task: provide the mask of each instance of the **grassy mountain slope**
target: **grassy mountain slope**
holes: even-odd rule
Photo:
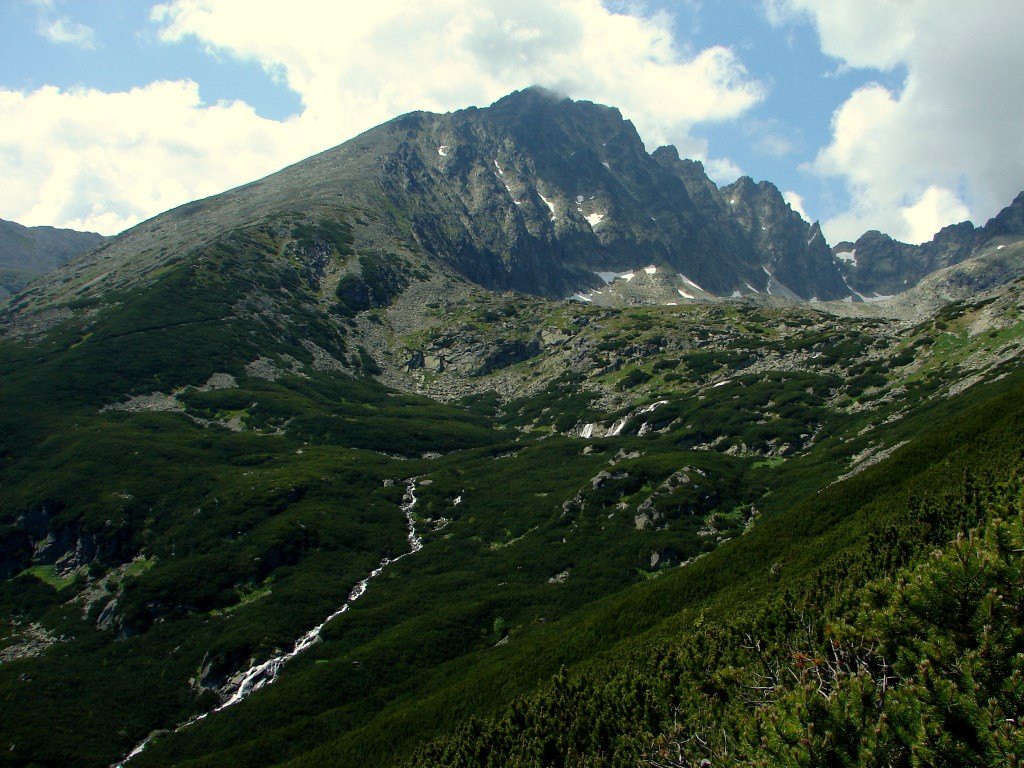
[[[417,198],[416,183],[442,193],[441,177],[462,161],[439,150],[454,119],[414,114],[269,178],[154,218],[34,285],[0,316],[0,741],[0,765],[88,766],[113,763],[152,735],[132,765],[390,765],[413,759],[427,764],[618,765],[707,742],[708,712],[729,725],[727,740],[707,747],[716,760],[741,743],[744,759],[762,760],[740,689],[757,675],[745,635],[765,635],[770,663],[825,642],[828,619],[849,623],[864,581],[889,590],[897,572],[1012,503],[998,490],[1020,470],[1024,317],[1019,282],[947,303],[914,325],[877,312],[838,317],[819,306],[760,300],[605,307],[485,290],[457,270],[461,253],[423,246],[459,237],[435,216],[435,241],[424,237],[429,196]],[[281,654],[343,605],[348,605],[270,686],[183,729],[177,726],[222,704],[245,669]],[[776,687],[759,710],[793,723],[801,687]],[[528,225],[551,223],[538,196]],[[424,547],[409,553],[408,512]],[[999,253],[1012,268],[1016,249]]]
[[[445,730],[466,717],[487,715],[518,692],[528,690],[569,664],[575,672],[557,677],[550,692],[528,699],[489,725],[474,724],[413,757],[409,764],[468,765],[577,765],[585,754],[599,766],[655,747],[655,737],[672,722],[672,702],[686,701],[687,690],[675,690],[665,701],[651,700],[642,686],[665,688],[665,679],[665,649],[702,648],[707,634],[736,638],[731,621],[754,633],[775,628],[779,603],[819,618],[822,606],[872,576],[883,576],[978,520],[972,487],[1009,478],[1019,469],[1021,404],[1019,375],[941,405],[921,420],[936,425],[886,461],[819,494],[807,494],[820,480],[812,463],[788,465],[752,531],[682,569],[668,569],[658,578],[600,598],[556,620],[542,607],[545,622],[514,626],[508,644],[477,653],[470,664],[447,664],[423,681],[402,668],[401,694],[379,691],[368,723],[359,729],[350,697],[341,697],[338,706],[315,698],[314,716],[296,718],[292,698],[304,700],[330,674],[313,663],[265,694],[249,711],[237,710],[234,720],[209,721],[154,746],[151,761],[201,765],[235,763],[276,766],[291,757],[296,765],[387,765],[429,734]],[[542,542],[524,543],[526,563],[543,556]],[[692,717],[711,718],[700,698],[688,702]],[[341,657],[343,678],[360,675],[346,664],[362,657],[355,653]],[[707,670],[714,658],[697,657],[690,669]],[[420,634],[415,635],[416,648],[435,647]],[[404,589],[418,590],[413,574]],[[700,624],[700,641],[693,636],[693,623]],[[503,615],[522,621],[507,606]]]
[[[1017,291],[953,307],[929,323],[888,335],[879,321],[829,318],[813,311],[752,306],[606,310],[464,291],[466,299],[447,327],[463,345],[471,325],[485,343],[562,328],[576,341],[552,339],[533,356],[462,378],[468,395],[449,405],[385,389],[365,374],[393,364],[384,347],[365,346],[373,331],[400,328],[406,297],[442,278],[411,264],[403,271],[381,273],[343,224],[292,219],[236,232],[167,267],[149,290],[82,298],[71,316],[32,343],[9,341],[4,350],[3,522],[5,646],[21,650],[0,668],[9,764],[95,765],[124,754],[153,728],[171,727],[217,702],[215,690],[252,659],[267,658],[331,612],[383,556],[404,552],[401,481],[418,476],[424,550],[396,564],[347,615],[328,626],[321,643],[289,664],[280,680],[242,704],[150,745],[137,764],[279,764],[292,759],[355,765],[386,764],[470,717],[493,714],[567,665],[579,664],[667,621],[687,606],[729,604],[735,591],[755,589],[771,564],[787,553],[798,564],[818,547],[844,552],[849,540],[834,532],[858,506],[822,516],[819,498],[843,498],[877,466],[816,497],[814,492],[938,422],[956,423],[965,407],[993,396],[981,383],[956,396],[966,376],[990,381],[1014,369],[1021,333]],[[953,450],[924,441],[921,472]],[[896,480],[890,473],[861,492],[877,498]],[[518,381],[519,398],[486,394]],[[992,385],[1008,393],[1019,387],[1015,376]],[[587,423],[603,438],[579,438]]]
[[[722,585],[714,601],[695,601],[666,623],[617,647],[615,653],[558,674],[542,692],[518,701],[498,718],[474,721],[410,758],[408,765],[697,765],[703,760],[739,765],[1014,765],[1021,748],[1020,625],[1021,556],[1020,387],[1016,385],[954,420],[958,427],[930,433],[879,467],[765,523],[745,540],[744,577]],[[699,572],[727,553],[724,548],[676,579],[706,582],[712,574]],[[811,510],[836,522],[831,526],[805,524]],[[871,487],[881,485],[886,491],[871,498]],[[728,569],[734,571],[738,553],[732,552]]]

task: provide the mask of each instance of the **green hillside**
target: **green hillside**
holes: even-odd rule
[[[527,766],[634,758],[700,732],[709,694],[684,669],[714,670],[737,745],[755,725],[727,686],[754,673],[738,637],[761,633],[774,654],[798,641],[788,633],[797,606],[815,621],[809,643],[821,643],[832,616],[850,623],[865,580],[883,580],[989,515],[964,499],[1012,478],[1020,456],[1020,376],[1004,354],[1019,338],[1011,297],[958,307],[889,341],[876,320],[840,320],[793,307],[576,309],[529,298],[466,294],[464,321],[480,333],[522,334],[560,325],[594,336],[586,366],[609,374],[551,376],[562,346],[472,380],[479,393],[448,405],[382,387],[337,294],[302,276],[309,250],[329,250],[333,262],[359,264],[346,295],[372,295],[379,274],[353,254],[342,229],[299,230],[238,232],[168,268],[143,291],[109,295],[31,343],[9,341],[3,352],[3,543],[9,572],[2,591],[5,645],[39,649],[0,665],[8,764],[97,765],[124,755],[153,729],[169,728],[217,705],[217,693],[240,668],[278,653],[336,609],[383,557],[400,555],[408,546],[399,505],[405,480],[416,477],[422,550],[390,567],[312,649],[290,662],[277,682],[238,705],[150,743],[133,765],[393,764],[397,760],[502,764],[514,752]],[[964,374],[955,365],[989,355],[980,377],[999,381],[943,397]],[[485,394],[493,379],[549,380],[506,402]],[[896,447],[893,456],[831,486],[853,461]],[[584,422],[622,425],[617,436],[579,438]],[[254,291],[303,311],[254,312]],[[1002,308],[996,330],[971,336],[972,323]],[[768,371],[761,359],[803,351],[806,355]],[[705,348],[679,344],[694,333],[714,342]],[[710,643],[715,655],[678,658]],[[487,315],[514,317],[512,325],[487,324]],[[779,717],[795,716],[780,690]],[[318,366],[326,351],[345,368]]]
[[[0,314],[0,766],[391,766],[1016,765],[1021,754],[1020,481],[1024,450],[1024,318],[1017,242],[924,279],[904,303],[805,302],[784,294],[756,249],[770,251],[795,274],[826,247],[820,233],[787,208],[777,242],[759,220],[704,219],[679,178],[696,170],[668,152],[614,173],[596,154],[564,179],[607,177],[609,204],[629,206],[631,227],[593,226],[589,207],[556,215],[541,196],[499,226],[493,212],[539,190],[532,133],[516,148],[515,99],[495,112],[404,117],[262,181],[165,213],[36,282]],[[680,220],[657,231],[676,251],[649,267],[617,262],[649,225],[644,174],[665,163],[661,200],[680,205]],[[724,295],[685,296],[692,279],[678,271],[705,241],[747,254],[717,276]],[[480,133],[472,152],[437,153],[461,119]],[[607,123],[587,127],[591,150],[624,122],[615,110],[587,105]],[[612,265],[636,270],[575,299],[545,298],[593,286]],[[749,209],[778,197],[768,185],[743,184]],[[573,104],[558,106],[567,150],[578,132]],[[490,178],[498,149],[518,187]],[[753,270],[765,291],[727,292]],[[543,254],[565,257],[552,277]]]

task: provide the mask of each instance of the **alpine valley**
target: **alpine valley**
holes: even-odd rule
[[[532,766],[1010,766],[1024,759],[1024,485],[1024,194],[984,225],[956,224],[916,247],[874,231],[834,248],[767,183],[744,178],[721,188],[671,146],[650,152],[616,109],[527,88],[482,109],[404,115],[263,180],[169,211],[110,239],[72,233],[34,244],[32,275],[55,266],[4,301],[0,333],[0,766]]]

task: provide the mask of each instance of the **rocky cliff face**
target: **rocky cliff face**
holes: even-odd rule
[[[981,228],[976,228],[970,221],[948,226],[939,231],[931,241],[916,246],[900,242],[878,231],[868,231],[854,243],[839,243],[834,249],[840,268],[851,288],[865,296],[897,294],[907,290],[932,273],[958,264],[974,256],[998,238],[1018,239],[1024,236],[1024,193],[1020,193],[1015,200]]]
[[[383,164],[383,185],[394,205],[408,214],[417,241],[430,253],[436,254],[472,280],[492,289],[513,289],[555,297],[604,284],[596,273],[623,271],[650,265],[683,274],[714,294],[767,292],[794,297],[840,298],[848,294],[822,237],[787,206],[774,186],[745,179],[720,191],[706,176],[700,164],[680,159],[674,147],[664,147],[648,155],[632,124],[613,108],[567,99],[537,88],[511,94],[486,109],[468,109],[442,116],[414,113],[387,124],[405,135]]]
[[[40,278],[20,299],[21,325],[41,328],[67,310],[68,301],[147,284],[170,265],[224,234],[260,222],[273,229],[283,221],[345,222],[353,239],[346,250],[360,257],[332,267],[324,289],[330,294],[339,279],[356,293],[339,297],[354,300],[367,293],[357,284],[368,257],[384,271],[402,265],[404,286],[432,275],[469,281],[490,290],[514,290],[551,298],[565,298],[582,291],[585,300],[607,304],[626,292],[630,303],[672,303],[757,294],[785,299],[852,300],[902,292],[926,275],[970,257],[982,242],[1024,230],[1022,198],[980,231],[967,223],[944,229],[929,245],[910,246],[872,232],[832,254],[818,226],[801,219],[772,184],[744,177],[721,189],[709,179],[700,163],[680,158],[673,146],[647,152],[634,127],[615,109],[531,88],[510,95],[485,108],[471,108],[443,115],[419,112],[402,116],[262,180],[177,208],[139,225],[50,276]],[[643,273],[638,281],[604,290],[606,281]]]
[[[794,298],[838,299],[848,296],[849,292],[831,258],[831,253],[817,222],[809,224],[785,202],[779,190],[767,180],[757,183],[745,176],[730,185],[719,188],[707,177],[700,162],[681,160],[673,147],[662,147],[655,151],[654,158],[677,174],[683,181],[691,198],[706,218],[727,237],[732,253],[743,253],[746,259],[753,260],[763,274],[756,283],[769,293]]]

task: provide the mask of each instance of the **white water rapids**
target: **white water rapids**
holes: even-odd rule
[[[417,536],[412,512],[417,502],[415,494],[416,478],[411,478],[406,483],[406,488],[400,507],[406,519],[408,551],[394,558],[384,557],[378,566],[365,578],[359,581],[350,592],[344,604],[321,622],[296,640],[291,650],[255,665],[233,676],[229,682],[219,690],[223,702],[211,710],[195,716],[172,730],[178,732],[204,719],[210,715],[240,702],[256,691],[274,682],[280,670],[285,663],[321,640],[321,632],[326,624],[349,610],[350,606],[366,592],[370,582],[382,574],[388,566],[420,550],[424,546],[421,538]],[[155,734],[152,734],[135,747],[124,759],[111,768],[121,768],[146,748]]]

